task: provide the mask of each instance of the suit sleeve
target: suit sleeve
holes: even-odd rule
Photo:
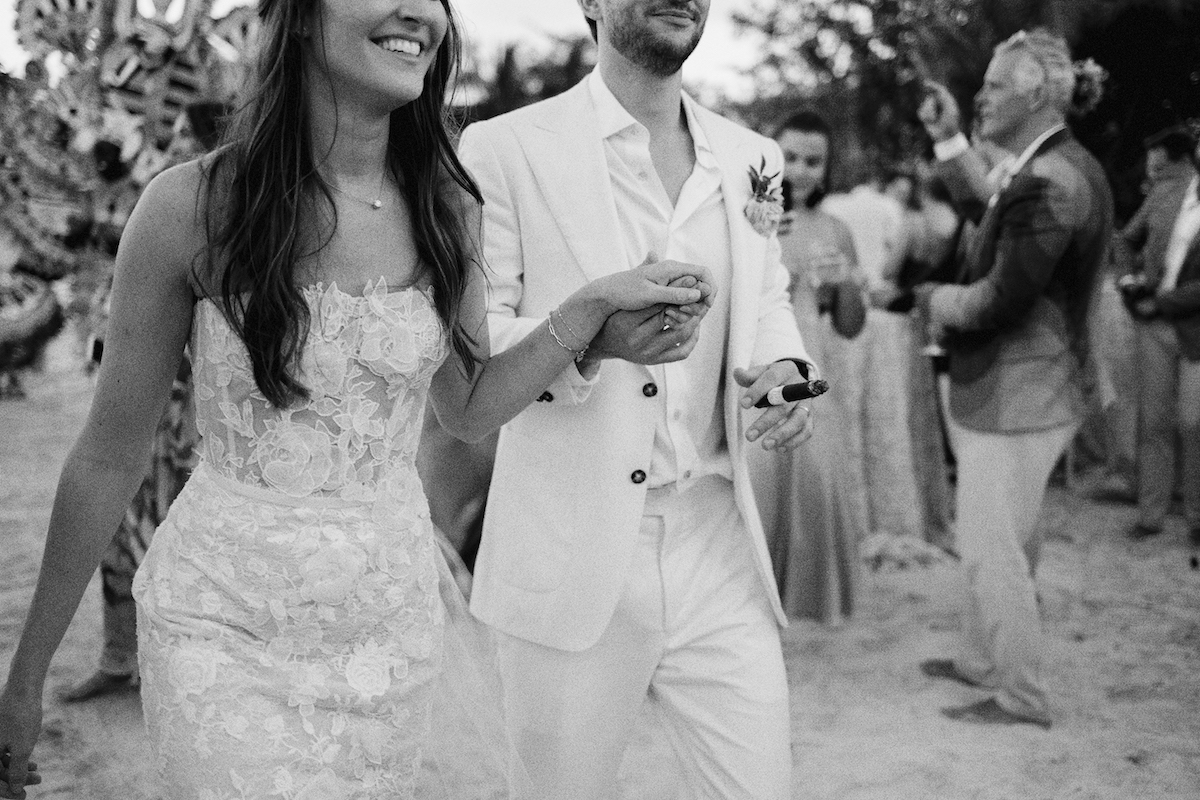
[[[1145,244],[1148,237],[1148,222],[1150,215],[1150,210],[1153,203],[1151,197],[1147,197],[1143,202],[1134,216],[1126,225],[1122,231],[1122,235],[1125,241],[1133,252],[1139,252]]]
[[[494,124],[480,123],[468,127],[463,133],[459,148],[459,157],[472,174],[484,198],[484,255],[489,283],[488,321],[492,352],[500,352],[513,346],[539,326],[541,319],[520,318],[518,314],[523,292],[524,262],[521,243],[520,226],[513,195],[508,183],[498,149],[504,145],[496,139],[510,138],[509,131]]]
[[[930,302],[936,319],[946,327],[960,331],[987,331],[1011,328],[1023,320],[1049,283],[1078,226],[1076,217],[1087,212],[1088,203],[1063,183],[1039,176],[1023,175],[1002,195],[995,262],[987,275],[966,286],[940,286],[934,292]]]
[[[782,261],[782,252],[777,236],[772,234],[767,243],[764,272],[759,301],[758,328],[754,353],[754,364],[768,364],[776,361],[797,359],[812,364],[813,360],[806,350],[796,323],[789,292],[790,276]],[[775,142],[770,142],[768,149],[772,163],[767,166],[770,171],[781,171],[782,154]]]
[[[1170,319],[1184,318],[1200,314],[1200,281],[1192,281],[1169,292],[1164,293],[1157,298],[1158,305],[1164,316]]]
[[[979,153],[972,149],[957,157],[937,164],[936,172],[950,192],[952,204],[960,216],[976,224],[981,220],[994,189],[988,180],[988,170],[985,162]]]
[[[520,311],[524,290],[525,263],[517,202],[505,168],[524,162],[512,129],[494,122],[482,122],[470,126],[463,132],[458,149],[459,158],[473,176],[484,198],[483,215],[484,260],[488,279],[488,324],[491,353],[499,353],[516,345],[541,325],[542,318],[520,316]],[[595,381],[586,381],[573,365],[566,368],[546,390],[559,401],[574,405],[585,402]]]
[[[1156,299],[1160,310],[1169,319],[1185,318],[1200,314],[1200,277],[1179,284],[1176,288],[1159,294]],[[1200,272],[1200,236],[1192,242],[1188,250],[1182,272],[1190,274]]]

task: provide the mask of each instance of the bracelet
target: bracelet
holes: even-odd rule
[[[550,312],[548,316],[548,328],[551,335],[557,344],[562,348],[573,354],[574,361],[578,363],[585,357],[589,346],[585,344],[582,349],[573,348],[566,344],[556,331],[554,326],[553,317],[556,311],[558,312],[560,320],[566,328],[574,334],[560,312],[557,308]]]
[[[567,321],[561,311],[561,307],[554,310],[558,314],[560,322],[566,327],[567,331],[571,334],[572,338],[578,341],[583,338],[577,334]],[[586,351],[589,345],[585,343],[583,350]]]

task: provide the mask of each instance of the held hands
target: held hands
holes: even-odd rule
[[[0,798],[26,798],[25,787],[39,784],[43,781],[36,764],[28,760],[42,725],[42,710],[40,696],[31,701],[19,700],[7,687],[0,699]]]
[[[761,438],[763,449],[785,453],[793,450],[813,435],[813,416],[810,408],[800,401],[767,408],[749,428],[746,433],[746,440],[753,443]],[[745,388],[740,401],[742,409],[749,409],[773,388],[802,380],[797,364],[790,361],[779,361],[769,365],[735,369],[734,376],[738,384]],[[818,375],[810,374],[808,379],[814,379]]]
[[[652,253],[642,265],[625,273],[618,273],[599,280],[642,274],[655,281],[667,279],[666,290],[691,292],[693,299],[683,301],[673,300],[659,301],[644,307],[619,310],[610,315],[598,334],[592,341],[588,354],[579,366],[585,375],[597,368],[599,359],[614,358],[640,364],[649,365],[683,360],[692,352],[698,340],[700,322],[712,305],[715,292],[711,275],[705,267],[671,261],[654,262]]]
[[[707,268],[670,260],[644,264],[634,269],[607,275],[592,282],[588,288],[597,295],[598,300],[608,305],[608,312],[613,313],[621,311],[639,311],[660,306],[671,306],[690,307],[703,301],[706,287],[713,283]]]
[[[924,82],[925,96],[918,110],[918,116],[930,137],[936,142],[948,140],[961,132],[961,117],[957,102],[952,94],[944,85],[928,80]]]

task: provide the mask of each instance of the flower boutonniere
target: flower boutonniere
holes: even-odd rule
[[[773,186],[780,173],[766,175],[766,160],[764,155],[759,168],[749,167],[749,174],[751,185],[751,196],[744,210],[745,215],[753,228],[758,234],[767,237],[776,232],[783,214],[782,183]]]

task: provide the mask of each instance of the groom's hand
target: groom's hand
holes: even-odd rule
[[[810,408],[798,401],[786,404],[767,408],[749,428],[746,433],[746,438],[750,443],[762,439],[762,449],[788,453],[810,438],[813,432],[813,420]],[[778,361],[769,365],[735,369],[734,376],[738,384],[744,388],[740,402],[743,409],[752,409],[755,403],[773,388],[803,380],[798,367],[794,361]]]
[[[619,311],[611,315],[592,342],[585,360],[615,358],[639,364],[650,365],[684,360],[691,353],[698,341],[702,314],[688,317],[684,322],[677,324],[668,320],[664,306],[654,306],[640,311]]]

